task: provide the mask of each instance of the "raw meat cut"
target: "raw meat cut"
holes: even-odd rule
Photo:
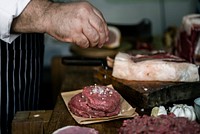
[[[82,94],[86,97],[88,101],[88,105],[94,109],[107,112],[113,112],[119,104],[120,102],[120,96],[118,92],[112,88],[105,86],[101,86],[94,85],[90,86],[84,87]]]
[[[181,26],[179,30],[179,33],[177,38],[177,42],[175,50],[176,50],[176,55],[178,55],[180,57],[185,59],[190,62],[200,65],[200,40],[199,36],[200,32],[200,15],[198,14],[191,14],[183,17]]]
[[[117,91],[110,87],[97,85],[91,85],[93,86],[88,86],[84,87],[83,91],[80,93],[72,97],[68,104],[70,111],[74,114],[80,117],[90,118],[105,117],[113,116],[119,114],[121,107],[120,101],[121,97],[119,93]]]
[[[156,53],[148,55],[138,55],[134,56],[126,53],[119,52],[116,56],[114,60],[112,76],[116,77],[116,78],[128,80],[145,81],[161,81],[182,82],[190,82],[199,81],[199,75],[198,71],[199,67],[195,64],[189,63],[178,57],[165,53]]]
[[[78,116],[87,117],[85,118],[92,117],[90,118],[95,117],[102,117],[106,116],[105,112],[101,111],[98,111],[93,109],[87,105],[87,102],[85,98],[82,94],[83,93],[80,93],[78,94],[73,97],[72,98],[68,105],[69,105],[69,107],[72,113],[73,113]]]
[[[106,48],[110,49],[114,49],[120,46],[121,40],[121,33],[119,29],[117,27],[113,26],[108,26],[109,32],[109,41],[105,43],[103,47]]]

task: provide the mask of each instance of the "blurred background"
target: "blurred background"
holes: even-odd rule
[[[181,23],[183,16],[190,14],[197,13],[198,11],[198,4],[199,4],[198,0],[87,0],[90,2],[100,10],[103,14],[107,22],[110,23],[115,24],[132,25],[140,23],[143,19],[148,19],[151,23],[152,35],[155,37],[163,36],[164,33],[167,28],[172,27],[179,27]],[[50,67],[51,61],[52,56],[57,55],[71,55],[71,53],[69,49],[70,48],[70,44],[64,43],[59,42],[55,40],[47,35],[45,37],[45,42],[46,46],[45,51],[45,58],[44,62],[46,67]],[[59,1],[65,1],[63,0],[56,0]]]
[[[103,14],[108,24],[116,26],[121,30],[122,36],[127,37],[127,39],[131,45],[131,48],[135,49],[135,47],[138,43],[138,40],[145,43],[150,44],[151,49],[163,49],[164,44],[163,40],[167,32],[177,32],[181,24],[183,16],[190,14],[199,13],[199,0],[87,0],[90,2],[100,10]],[[71,56],[76,54],[76,51],[72,51],[71,44],[59,42],[53,38],[45,34],[45,45],[44,68],[45,66],[44,73],[44,85],[45,89],[51,90],[52,74],[51,76],[52,67],[51,69],[52,63],[52,58],[58,56]],[[60,2],[70,2],[67,0],[53,0]],[[47,100],[42,100],[42,102],[46,104]],[[47,90],[43,90],[43,94],[45,94]],[[51,99],[51,95],[49,95],[48,99]],[[46,106],[51,108],[51,106],[45,105]]]

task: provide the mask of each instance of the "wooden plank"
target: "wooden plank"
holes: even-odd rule
[[[47,127],[49,121],[51,117],[52,111],[53,110],[42,110],[38,111],[21,111],[17,112],[12,122],[12,134],[43,134],[45,131]]]

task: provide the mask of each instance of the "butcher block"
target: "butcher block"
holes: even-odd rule
[[[101,82],[102,83],[107,84],[111,83],[116,90],[133,106],[136,106],[142,108],[147,109],[151,108],[155,106],[171,104],[183,101],[191,100],[200,96],[200,82],[169,82],[149,81],[132,81],[115,78],[112,75],[112,69],[95,68],[96,72],[95,77],[97,80],[97,82]]]

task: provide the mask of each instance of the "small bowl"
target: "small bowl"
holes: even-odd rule
[[[53,132],[53,134],[99,134],[99,132],[92,128],[83,127],[75,126],[66,126],[64,127],[63,127]]]
[[[194,102],[194,108],[196,116],[199,122],[200,120],[200,97],[199,97],[195,99]]]

